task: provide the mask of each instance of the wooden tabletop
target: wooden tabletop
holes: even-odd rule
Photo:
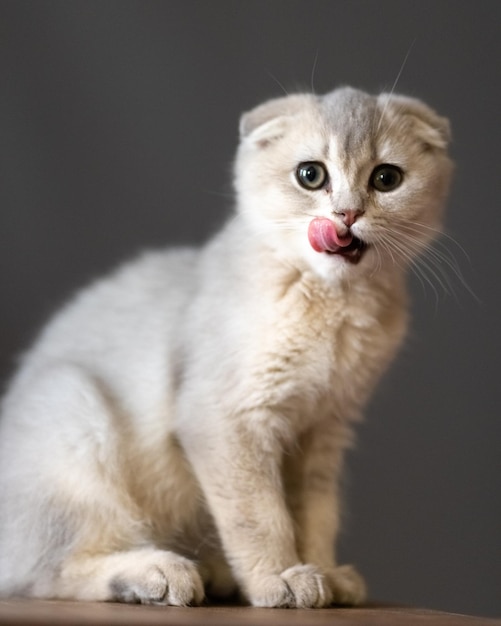
[[[294,626],[302,624],[342,626],[346,625],[375,626],[501,626],[501,619],[490,619],[414,608],[396,607],[385,605],[370,605],[360,608],[336,608],[307,610],[295,609],[261,609],[234,605],[187,608],[128,605],[109,603],[90,603],[63,601],[0,600],[0,625],[17,625],[27,624],[35,626],[47,624],[54,626],[65,624],[73,626],[89,626],[93,625],[112,626],[120,624],[126,626],[172,625],[181,626],[187,625],[222,626],[233,624],[243,625]]]

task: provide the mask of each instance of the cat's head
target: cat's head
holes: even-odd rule
[[[242,116],[240,127],[241,141],[236,161],[235,182],[239,198],[238,209],[256,234],[288,259],[309,265],[324,276],[342,276],[360,272],[384,270],[388,266],[406,266],[438,234],[452,167],[447,151],[449,136],[448,122],[418,100],[401,96],[384,94],[372,96],[350,88],[340,88],[322,97],[309,94],[297,94],[269,101]]]

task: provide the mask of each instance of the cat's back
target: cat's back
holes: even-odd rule
[[[135,259],[124,264],[110,274],[78,292],[56,316],[41,337],[41,347],[50,346],[58,335],[62,345],[70,347],[72,351],[79,348],[91,350],[94,340],[100,345],[115,338],[130,345],[135,336],[161,331],[160,326],[169,326],[169,321],[175,319],[195,286],[198,251],[189,247],[162,251],[145,252]],[[76,326],[88,333],[82,341],[78,342],[70,335],[77,330]]]
[[[11,395],[18,393],[44,370],[64,364],[81,367],[108,382],[123,387],[139,373],[165,371],[165,360],[170,349],[175,350],[175,342],[187,303],[197,284],[198,251],[193,248],[179,248],[162,251],[145,252],[135,259],[124,264],[111,273],[79,291],[48,323],[32,347],[22,358],[21,367],[11,385]]]

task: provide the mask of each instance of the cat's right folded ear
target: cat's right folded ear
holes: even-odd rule
[[[441,149],[446,149],[451,139],[451,132],[449,120],[438,115],[434,110],[420,100],[406,96],[391,94],[381,94],[378,99],[383,102],[389,102],[390,107],[394,107],[396,112],[401,115],[410,116],[414,121],[414,131],[427,145]]]
[[[241,116],[239,129],[241,140],[249,138],[261,147],[263,147],[282,136],[292,116],[304,110],[305,103],[311,100],[313,96],[306,94],[296,94],[270,100],[245,113]]]

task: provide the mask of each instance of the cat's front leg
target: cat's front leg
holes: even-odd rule
[[[238,428],[229,422],[225,431],[214,432],[202,439],[196,436],[184,437],[184,444],[202,487],[219,532],[227,559],[244,594],[254,606],[273,607],[296,607],[307,608],[328,606],[332,600],[331,588],[327,578],[317,566],[303,563],[298,556],[293,521],[285,500],[281,474],[282,449],[280,442],[252,427],[256,421],[267,420],[266,416],[248,415],[248,425],[239,423]]]
[[[317,565],[328,578],[334,603],[346,605],[359,605],[366,599],[366,585],[354,567],[347,565],[337,566],[335,555],[335,544],[339,526],[340,502],[338,481],[343,462],[343,452],[350,439],[350,431],[344,426],[332,419],[317,425],[301,437],[295,452],[285,457],[283,471],[288,503],[295,522],[299,556],[303,561]]]

